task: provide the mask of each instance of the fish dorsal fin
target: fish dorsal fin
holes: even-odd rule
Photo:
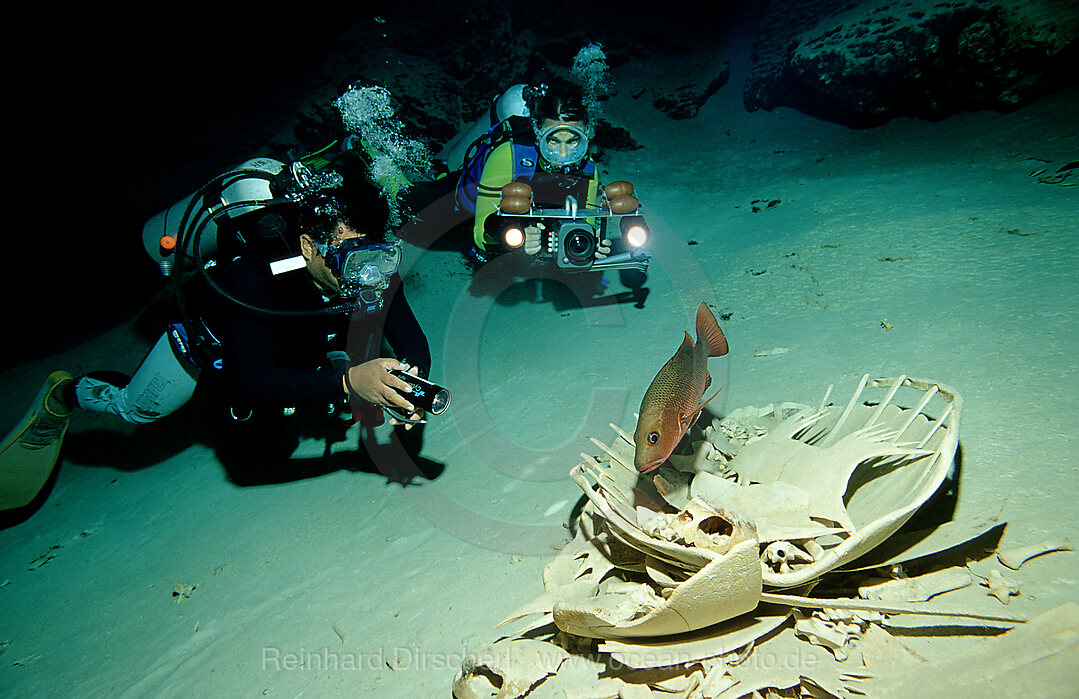
[[[727,354],[729,350],[727,341],[714,316],[703,301],[698,307],[696,319],[697,343],[704,343],[708,350],[708,357],[719,357]]]
[[[694,343],[691,337],[687,330],[683,342],[680,347],[679,350],[687,348],[691,350],[694,346]]]

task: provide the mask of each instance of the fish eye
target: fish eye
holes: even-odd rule
[[[650,445],[654,445],[658,443],[660,436],[658,432],[654,431],[647,434],[647,440]]]

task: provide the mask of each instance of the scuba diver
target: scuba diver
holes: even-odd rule
[[[226,403],[231,427],[222,437],[223,459],[234,481],[258,482],[260,474],[235,473],[234,466],[287,473],[287,462],[299,440],[298,429],[309,430],[312,419],[361,422],[361,440],[373,439],[372,428],[385,422],[384,410],[392,423],[410,429],[424,422],[424,411],[410,400],[411,385],[400,377],[399,371],[426,378],[432,364],[428,342],[405,296],[399,274],[400,244],[386,239],[389,207],[355,158],[353,171],[320,173],[305,184],[296,182],[296,169],[262,157],[217,178],[194,199],[195,203],[220,198],[219,215],[193,221],[176,245],[193,253],[196,275],[184,283],[178,297],[181,319],[163,333],[131,376],[106,370],[56,379],[48,395],[57,413],[66,414],[76,409],[110,414],[130,423],[145,424],[170,415],[190,400],[199,381],[208,377]],[[383,337],[397,357],[381,356]],[[186,199],[177,206],[191,210],[202,209]],[[214,242],[206,243],[203,235],[212,227]],[[203,256],[212,250],[215,260],[205,263]],[[172,255],[178,265],[186,256]]]
[[[589,157],[589,143],[594,131],[581,90],[570,81],[552,81],[520,89],[526,114],[510,116],[504,121],[507,139],[492,148],[481,164],[482,168],[476,180],[475,165],[463,167],[458,190],[458,205],[475,212],[473,230],[474,247],[471,253],[480,262],[488,261],[499,241],[497,233],[488,229],[488,221],[498,208],[501,190],[504,185],[517,181],[529,182],[536,203],[560,206],[568,194],[588,206],[596,203],[599,186],[595,165]],[[533,254],[539,250],[539,230],[530,226],[525,232],[525,253]],[[609,252],[610,240],[603,240],[600,247]],[[510,94],[518,93],[515,85]]]
[[[88,374],[73,382],[70,394],[79,408],[114,414],[132,423],[148,422],[173,412],[189,398],[198,369],[220,371],[237,420],[260,408],[281,408],[330,403],[348,395],[348,385],[369,404],[411,411],[411,407],[397,392],[409,389],[387,371],[401,368],[400,361],[376,358],[381,330],[399,356],[408,358],[414,370],[425,376],[431,365],[428,344],[405,298],[397,271],[401,253],[399,244],[386,242],[385,230],[389,214],[385,201],[371,185],[346,186],[361,177],[351,173],[344,185],[307,196],[300,201],[248,211],[218,227],[217,240],[245,240],[244,249],[207,281],[226,296],[214,309],[173,328],[160,339],[130,381],[123,386]],[[166,385],[172,390],[140,391],[145,384]],[[354,366],[345,371],[342,351],[349,355]],[[201,301],[214,298],[203,289]],[[217,349],[220,356],[206,360]],[[354,344],[366,338],[363,348]]]
[[[391,425],[404,425],[410,436],[390,434],[395,464],[378,460],[379,471],[414,476],[425,413],[437,414],[449,407],[449,392],[425,380],[431,365],[430,346],[405,297],[398,271],[401,244],[387,235],[403,215],[399,196],[409,185],[404,171],[422,166],[424,150],[406,136],[394,116],[389,91],[377,86],[352,85],[334,102],[351,137],[320,152],[286,164],[270,158],[254,158],[210,180],[197,191],[150,219],[143,228],[143,242],[149,256],[175,284],[178,319],[160,336],[132,375],[98,370],[76,378],[61,370],[51,373],[21,422],[0,440],[0,511],[30,505],[53,473],[70,415],[77,409],[113,415],[129,423],[146,424],[172,414],[191,399],[198,384],[209,386],[226,402],[232,430],[222,436],[221,449],[235,449],[235,463],[293,478],[299,469],[289,461],[301,436],[325,436],[328,455],[332,437],[342,436],[351,420],[361,423],[360,437],[369,454],[383,445],[373,431],[389,414]],[[303,415],[321,420],[321,428]]]
[[[600,186],[597,169],[589,154],[595,128],[595,102],[579,84],[568,80],[544,79],[529,85],[514,85],[496,99],[489,113],[464,130],[438,155],[449,170],[460,168],[455,197],[457,211],[470,214],[472,245],[467,255],[475,264],[483,264],[512,247],[521,247],[526,255],[551,258],[551,248],[568,241],[558,233],[559,221],[545,221],[535,211],[549,212],[571,206],[584,212],[599,212],[611,193]],[[601,270],[618,268],[621,280],[639,305],[643,304],[648,252],[639,249],[646,239],[621,237],[613,242],[591,213],[582,213],[580,219],[594,225],[577,239],[582,242],[582,255],[577,261],[557,265],[564,270],[582,274],[594,282],[591,295],[603,295],[606,285]],[[519,214],[529,214],[509,223],[504,215],[506,187],[513,182],[525,186],[527,200]],[[511,246],[505,239],[505,228],[520,228],[521,243]],[[635,198],[633,210],[617,212],[638,214]],[[619,254],[611,260],[613,247]]]
[[[275,183],[254,178],[267,193],[246,202],[236,217],[217,221],[216,256],[230,261],[209,263],[213,273],[194,278],[205,284],[184,290],[180,306],[185,318],[163,334],[130,380],[115,374],[94,372],[76,379],[65,392],[74,407],[112,414],[132,423],[146,423],[170,414],[187,401],[202,370],[219,371],[237,420],[258,409],[330,403],[347,395],[347,383],[369,404],[408,410],[412,408],[393,389],[408,390],[404,383],[371,368],[399,369],[400,361],[376,358],[379,346],[374,335],[383,328],[392,347],[423,375],[431,368],[428,344],[404,296],[397,270],[401,256],[400,244],[386,241],[388,206],[375,187],[365,181],[358,162],[342,183],[328,188],[317,185],[291,198],[277,196]],[[201,261],[207,247],[202,240],[189,242],[199,250],[195,261]],[[341,352],[349,354],[354,365],[345,373]],[[257,166],[269,169],[282,164],[259,158]],[[202,308],[197,315],[188,311],[192,296]],[[233,176],[222,198],[228,201],[228,189],[242,186]],[[370,339],[364,348],[355,346],[361,335]],[[343,345],[351,331],[353,347]]]

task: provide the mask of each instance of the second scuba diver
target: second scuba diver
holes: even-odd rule
[[[594,136],[596,118],[581,86],[568,80],[550,79],[530,85],[515,85],[504,92],[495,102],[491,117],[499,119],[463,150],[461,144],[479,130],[486,121],[482,119],[465,131],[442,152],[448,169],[461,167],[456,190],[457,211],[471,213],[472,246],[467,255],[481,265],[504,251],[501,235],[505,220],[497,215],[504,186],[510,183],[528,184],[533,207],[561,209],[570,199],[582,208],[596,207],[603,195],[596,166],[590,156],[590,144]],[[620,278],[639,305],[646,296],[644,264],[637,268],[619,269]],[[542,252],[546,227],[542,221],[531,221],[523,230],[523,251],[532,257]],[[624,246],[624,241],[614,244],[603,234],[595,242],[593,260],[598,264],[610,255],[614,245]],[[593,294],[603,294],[606,284],[598,268],[584,274],[595,282]]]

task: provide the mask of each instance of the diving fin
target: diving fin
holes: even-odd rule
[[[60,399],[60,392],[73,378],[67,371],[56,371],[48,376],[30,408],[16,427],[0,441],[0,511],[26,506],[34,499],[48,480],[55,466],[66,430],[71,409]]]

